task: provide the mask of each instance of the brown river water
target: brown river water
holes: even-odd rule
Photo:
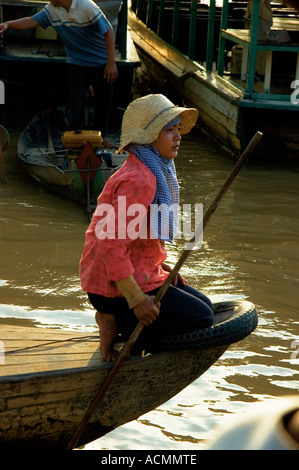
[[[136,450],[197,450],[205,448],[217,424],[225,424],[233,414],[244,412],[248,404],[291,394],[297,394],[299,389],[299,319],[298,315],[299,291],[299,223],[298,212],[299,190],[299,153],[297,161],[283,163],[283,158],[274,162],[269,157],[258,161],[253,156],[237,177],[205,230],[203,246],[189,257],[181,272],[191,284],[202,290],[214,300],[246,299],[255,303],[259,313],[259,326],[249,337],[234,345],[200,378],[166,403],[136,420],[89,444],[85,449]],[[21,129],[9,129],[11,142],[4,155],[7,183],[0,185],[1,244],[0,303],[0,316],[10,322],[21,319],[39,325],[86,331],[94,331],[94,312],[80,288],[78,266],[88,222],[83,208],[44,191],[32,181],[20,165],[17,155],[16,146]],[[205,137],[194,131],[184,139],[176,162],[182,202],[191,204],[202,203],[205,212],[232,169],[235,162]],[[182,252],[183,242],[179,239],[169,250],[169,262],[174,264]]]

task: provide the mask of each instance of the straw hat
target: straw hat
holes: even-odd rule
[[[161,94],[150,94],[137,99],[130,103],[123,116],[119,153],[130,143],[149,144],[156,140],[159,133],[165,125],[179,115],[181,116],[181,127],[180,132],[182,135],[188,133],[196,123],[198,116],[198,111],[193,108],[187,108],[175,106],[168,98]]]

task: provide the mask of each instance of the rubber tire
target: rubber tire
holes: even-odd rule
[[[188,333],[167,336],[159,341],[159,348],[164,350],[188,348],[204,349],[231,344],[240,341],[249,335],[256,327],[258,323],[258,316],[254,304],[246,301],[235,301],[233,302],[223,302],[214,304],[213,306],[215,317],[225,309],[232,309],[231,315],[226,319],[208,328]]]

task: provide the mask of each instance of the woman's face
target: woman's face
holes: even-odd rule
[[[161,156],[167,159],[173,159],[177,157],[178,151],[180,144],[181,138],[180,131],[181,125],[179,124],[171,127],[167,129],[162,129],[159,134],[157,139],[153,143],[153,144],[159,152]]]

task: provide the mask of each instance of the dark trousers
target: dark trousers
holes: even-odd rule
[[[108,84],[104,74],[105,66],[97,67],[84,67],[70,64],[69,69],[70,103],[70,125],[73,130],[85,129],[85,105],[87,92],[92,84],[94,92],[95,102],[94,117],[91,129],[101,131],[103,137],[106,135],[110,116],[113,96],[113,84]]]
[[[156,320],[149,326],[144,328],[137,341],[135,347],[135,351],[144,349],[148,350],[155,349],[155,344],[160,338],[169,335],[181,333],[186,333],[209,327],[213,324],[213,316],[212,303],[205,295],[188,285],[185,286],[178,282],[177,286],[170,286],[162,298],[161,301],[160,313]],[[115,315],[117,325],[123,340],[126,341],[136,326],[138,321],[133,311],[129,309],[127,302],[124,297],[111,298],[89,293],[89,300],[96,310],[103,313],[110,313]],[[159,288],[147,293],[154,296],[159,290]]]

